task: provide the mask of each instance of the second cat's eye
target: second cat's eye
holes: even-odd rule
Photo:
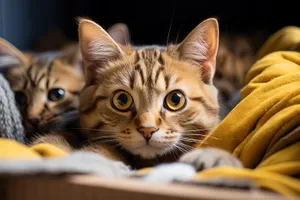
[[[15,99],[18,104],[18,105],[23,106],[25,106],[27,103],[27,99],[25,94],[23,93],[25,92],[18,91],[16,92],[15,93]]]
[[[169,110],[172,111],[178,111],[184,108],[186,104],[186,100],[185,96],[182,92],[178,90],[175,90],[167,94],[164,101],[164,107]]]
[[[113,108],[119,111],[124,112],[131,110],[133,107],[133,99],[129,93],[123,90],[117,90],[113,95],[111,99],[111,104]]]
[[[51,89],[48,93],[48,99],[51,101],[58,101],[64,98],[65,92],[63,89],[59,88],[53,88],[55,89]]]

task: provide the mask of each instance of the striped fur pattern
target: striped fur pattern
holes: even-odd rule
[[[220,37],[220,42],[219,51],[217,57],[217,68],[216,73],[214,79],[214,83],[219,92],[219,98],[222,118],[225,117],[238,102],[240,100],[239,95],[240,90],[244,87],[244,80],[248,71],[255,61],[255,47],[252,41],[247,37],[243,35],[239,35],[233,34],[229,36],[225,34]]]
[[[70,47],[64,51],[58,52],[50,52],[38,54],[24,54],[3,39],[0,44],[1,54],[6,56],[10,56],[20,63],[11,67],[6,72],[6,76],[12,88],[15,93],[15,97],[23,117],[23,122],[26,129],[26,134],[28,138],[39,133],[47,133],[50,131],[61,130],[69,123],[79,118],[79,94],[85,83],[82,68],[82,61],[79,50],[77,45]]]
[[[188,151],[218,124],[219,118],[219,107],[217,97],[217,91],[212,82],[215,71],[215,61],[218,48],[218,25],[216,19],[208,19],[196,27],[186,38],[182,43],[166,47],[152,46],[133,47],[128,44],[124,45],[117,44],[101,27],[91,20],[81,19],[79,26],[79,39],[82,52],[87,83],[81,94],[80,111],[81,125],[90,143],[95,142],[94,148],[101,148],[106,145],[127,153],[138,156],[143,159],[153,159],[167,155],[171,155],[173,160],[177,159],[181,154]],[[132,101],[132,106],[126,111],[117,110],[113,105],[115,96],[118,91],[124,91]],[[170,109],[166,106],[167,96],[175,91],[176,94],[174,98],[178,97],[178,92],[185,100],[182,108],[175,111]]]

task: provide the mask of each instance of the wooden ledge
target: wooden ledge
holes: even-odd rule
[[[80,175],[74,176],[30,176],[2,178],[0,180],[0,199],[7,200],[91,200],[156,200],[222,200],[239,200],[243,199],[248,200],[261,200],[265,199],[278,200],[292,199],[270,193],[253,190],[251,191],[235,189],[229,189],[209,187],[190,185],[179,184],[161,185],[157,184],[143,183],[138,180],[132,179],[108,179],[94,176]]]

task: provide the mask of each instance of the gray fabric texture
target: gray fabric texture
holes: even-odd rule
[[[21,143],[25,143],[25,137],[24,130],[20,113],[16,105],[16,104],[13,91],[11,89],[9,84],[5,78],[0,74],[0,137],[5,138],[7,138],[15,140]]]
[[[90,174],[99,175],[105,177],[111,177],[113,178],[127,176],[131,175],[133,172],[130,168],[121,162],[115,161],[110,160],[102,156],[89,152],[74,152],[68,156],[48,159],[36,160],[0,160],[0,175],[26,175],[49,174],[55,175],[62,174]]]

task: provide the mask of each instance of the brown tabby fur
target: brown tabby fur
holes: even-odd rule
[[[140,167],[151,165],[157,161],[175,160],[183,153],[192,149],[194,144],[198,142],[218,124],[218,112],[217,91],[212,83],[215,67],[215,58],[218,47],[218,26],[216,21],[212,19],[208,20],[197,26],[180,45],[172,45],[166,48],[154,46],[146,47],[133,47],[129,45],[123,46],[114,42],[102,28],[92,21],[81,19],[79,27],[79,39],[84,62],[87,84],[81,95],[81,125],[89,141],[94,143],[93,150],[98,151],[117,152],[110,158],[121,160],[125,160],[135,167]],[[127,112],[119,112],[111,107],[111,99],[114,92],[121,89],[126,91],[132,96],[134,103],[134,108]],[[181,110],[173,112],[166,109],[163,102],[166,95],[175,90],[179,90],[184,93],[186,100],[186,107]],[[142,128],[156,131],[149,133],[136,131]],[[146,133],[152,136],[148,142],[144,137]]]

